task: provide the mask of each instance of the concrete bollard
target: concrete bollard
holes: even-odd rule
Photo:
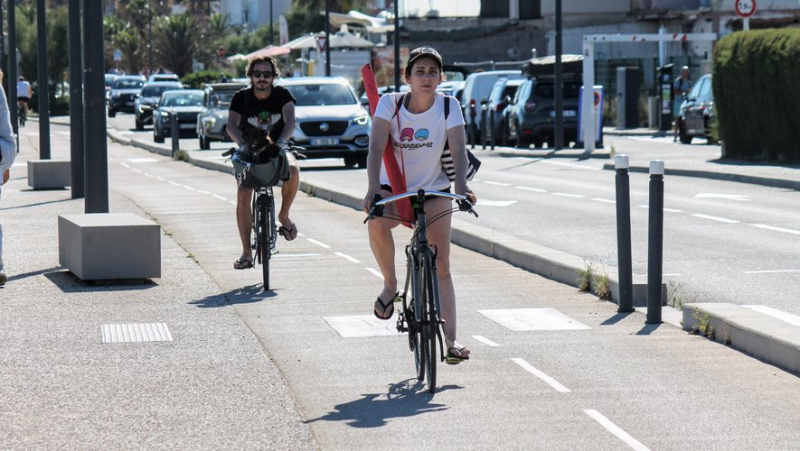
[[[660,160],[650,161],[649,212],[648,257],[648,289],[646,323],[651,324],[658,324],[662,322],[662,281],[663,259],[663,210],[664,188],[663,180],[664,170],[664,162]]]
[[[616,208],[617,230],[618,269],[619,291],[619,297],[618,312],[633,312],[633,287],[632,264],[631,237],[630,205],[629,168],[629,158],[625,155],[619,155],[615,157],[616,178]]]

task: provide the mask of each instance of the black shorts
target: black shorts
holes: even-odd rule
[[[23,101],[27,103],[30,100],[29,97],[18,97],[18,101]]]
[[[380,186],[382,190],[388,191],[393,193],[393,191],[390,185],[381,184]],[[444,189],[436,190],[437,191],[445,192],[447,193],[451,193],[451,187],[449,186]],[[426,196],[426,200],[431,197],[434,197],[432,196]]]

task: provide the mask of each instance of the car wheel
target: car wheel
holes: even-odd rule
[[[500,145],[504,147],[508,147],[508,128],[507,123],[503,121],[500,125],[500,132],[499,136],[500,140]]]
[[[112,108],[109,108],[108,111],[108,117],[112,118],[115,117],[116,113]]]
[[[142,121],[141,122],[138,118],[136,119],[135,120],[135,126],[136,130],[140,131],[144,129],[144,125]]]
[[[357,158],[358,162],[357,163],[359,168],[365,169],[367,166],[367,155],[359,155]]]
[[[530,142],[522,137],[522,135],[519,126],[517,126],[516,141],[516,147],[525,149],[529,148],[530,144]]]
[[[346,156],[348,157],[344,157],[344,161],[345,167],[349,168],[353,168],[354,167],[358,164],[358,160],[356,156]]]
[[[206,138],[204,134],[200,134],[199,137],[199,141],[200,149],[203,150],[210,150],[210,144],[207,138]]]
[[[158,127],[154,127],[154,142],[159,143],[164,143],[165,139],[164,136],[159,133],[159,131]]]
[[[534,138],[533,140],[533,144],[535,148],[542,148],[544,144],[544,140],[540,138]]]
[[[707,144],[711,145],[716,144],[718,144],[717,140],[712,136],[711,131],[710,123],[710,119],[711,118],[707,117],[704,120],[704,125],[705,135],[707,140]]]
[[[681,121],[679,121],[679,138],[681,143],[684,144],[691,144],[692,140],[692,137],[687,135],[687,132],[685,122]]]

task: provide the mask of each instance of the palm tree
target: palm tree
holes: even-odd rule
[[[114,47],[122,52],[123,58],[122,65],[127,74],[136,74],[145,65],[145,52],[143,52],[143,42],[138,32],[127,30],[122,30],[115,34],[112,40]]]
[[[214,51],[215,49],[208,49],[207,38],[202,32],[197,20],[191,14],[183,14],[164,17],[160,17],[154,26],[153,35],[154,58],[159,66],[166,68],[182,77],[192,71],[192,62],[203,50]]]

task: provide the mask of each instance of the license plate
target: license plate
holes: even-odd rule
[[[564,110],[563,113],[563,117],[575,117],[576,115],[576,111],[574,110]],[[555,117],[555,111],[551,111],[550,113],[550,117]]]
[[[180,129],[194,129],[196,125],[191,123],[187,123],[183,124],[179,124]]]
[[[311,145],[316,146],[336,145],[340,143],[338,138],[316,138],[310,140]]]

